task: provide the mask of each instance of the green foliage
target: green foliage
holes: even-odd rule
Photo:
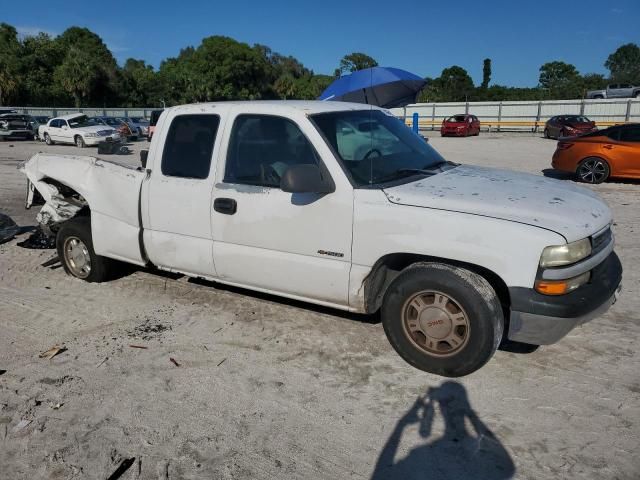
[[[20,45],[17,38],[17,32],[15,28],[5,23],[0,23],[0,105],[10,102],[14,97],[18,89],[19,83],[20,59]]]
[[[569,99],[581,97],[581,82],[580,75],[575,66],[559,61],[554,61],[543,64],[540,68],[539,84],[542,89],[548,94],[549,98],[564,98]]]
[[[343,57],[340,62],[339,69],[341,73],[351,73],[360,70],[374,67],[378,66],[377,61],[371,57],[363,53],[359,52],[354,52]]]
[[[239,99],[315,99],[341,74],[377,66],[376,60],[364,53],[356,52],[344,56],[333,75],[320,75],[307,68],[297,58],[282,55],[261,44],[249,45],[224,36],[214,36],[203,39],[199,46],[182,48],[178,56],[165,59],[157,71],[143,60],[128,58],[121,68],[100,37],[86,28],[71,27],[54,39],[44,33],[19,40],[15,27],[0,22],[0,105],[51,106],[66,106],[72,103],[78,106],[133,107],[171,105],[194,102]],[[476,88],[466,70],[456,65],[444,69],[439,77],[426,79],[426,86],[419,96],[419,101],[496,101],[582,98],[587,90],[601,89],[610,81],[640,84],[640,47],[627,43],[608,56],[605,66],[611,71],[611,79],[599,74],[581,75],[572,64],[556,61],[540,66],[539,86],[534,88],[516,88],[491,84],[491,58],[484,59],[482,83]]]
[[[487,89],[491,79],[491,59],[486,57],[483,61],[483,78],[481,86],[481,88],[486,89],[486,87]]]
[[[640,85],[640,46],[630,43],[621,46],[613,53],[608,57],[604,65],[611,73],[611,79],[616,82],[630,83],[636,85]]]

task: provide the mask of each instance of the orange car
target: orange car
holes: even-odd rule
[[[577,137],[563,138],[558,142],[552,161],[552,167],[557,170],[574,173],[580,181],[596,184],[601,183],[611,177],[619,177],[640,179],[640,123],[616,126]]]

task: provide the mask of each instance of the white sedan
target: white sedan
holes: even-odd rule
[[[96,145],[102,142],[109,141],[121,141],[120,135],[116,130],[97,123],[90,119],[84,114],[79,113],[77,114],[71,114],[51,119],[46,125],[40,126],[38,131],[39,137],[49,145],[56,143],[74,144],[80,148],[91,145]]]

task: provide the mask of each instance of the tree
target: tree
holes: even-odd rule
[[[341,73],[352,73],[359,70],[379,66],[375,59],[363,53],[355,52],[350,54],[346,55],[341,59],[339,69]]]
[[[20,100],[23,105],[48,105],[53,106],[64,101],[65,92],[58,88],[54,82],[54,72],[56,67],[61,64],[65,57],[65,52],[59,44],[47,34],[41,33],[35,36],[28,36],[23,40],[21,58],[22,84],[20,90]]]
[[[56,69],[54,73],[54,80],[63,90],[73,97],[74,101],[74,105],[77,109],[82,106],[82,101],[88,97],[100,76],[89,53],[84,50],[74,46],[69,49],[64,61]]]
[[[640,47],[636,44],[631,43],[620,46],[614,53],[609,55],[604,65],[611,73],[611,79],[616,82],[632,83],[636,85],[640,84]]]
[[[290,74],[287,73],[278,78],[275,83],[274,88],[278,95],[285,100],[294,96],[296,92],[295,78]]]
[[[20,43],[18,42],[16,29],[12,26],[2,22],[0,25],[0,106],[12,99],[18,89],[20,82],[19,74],[20,72]]]
[[[483,61],[483,78],[481,86],[481,88],[485,89],[488,88],[491,78],[491,59],[486,57]]]
[[[124,66],[121,71],[122,78],[126,93],[123,97],[126,106],[133,107],[143,105],[152,105],[162,96],[158,79],[156,73],[151,65],[147,65],[144,60],[137,60],[129,57],[126,61]]]
[[[539,84],[547,93],[549,98],[562,99],[579,98],[581,95],[581,78],[575,66],[559,61],[554,61],[543,64],[540,68]]]

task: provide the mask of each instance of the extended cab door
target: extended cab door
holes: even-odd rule
[[[214,257],[218,278],[225,282],[300,298],[310,298],[320,303],[347,306],[352,237],[353,189],[336,163],[327,145],[302,111],[291,117],[252,113],[249,107],[238,106],[229,120],[225,135],[227,147],[219,161],[225,166],[219,169],[214,190],[213,234],[214,238]],[[297,164],[317,164],[326,175],[332,177],[337,189],[329,194],[292,194],[280,190],[280,179],[288,167]]]
[[[149,163],[151,170],[142,190],[142,210],[144,230],[144,245],[150,261],[162,269],[211,278],[216,275],[213,262],[211,225],[212,203],[211,197],[215,164],[212,160],[217,154],[220,143],[220,134],[225,108],[219,106],[215,109],[169,110],[156,133],[149,154]]]

